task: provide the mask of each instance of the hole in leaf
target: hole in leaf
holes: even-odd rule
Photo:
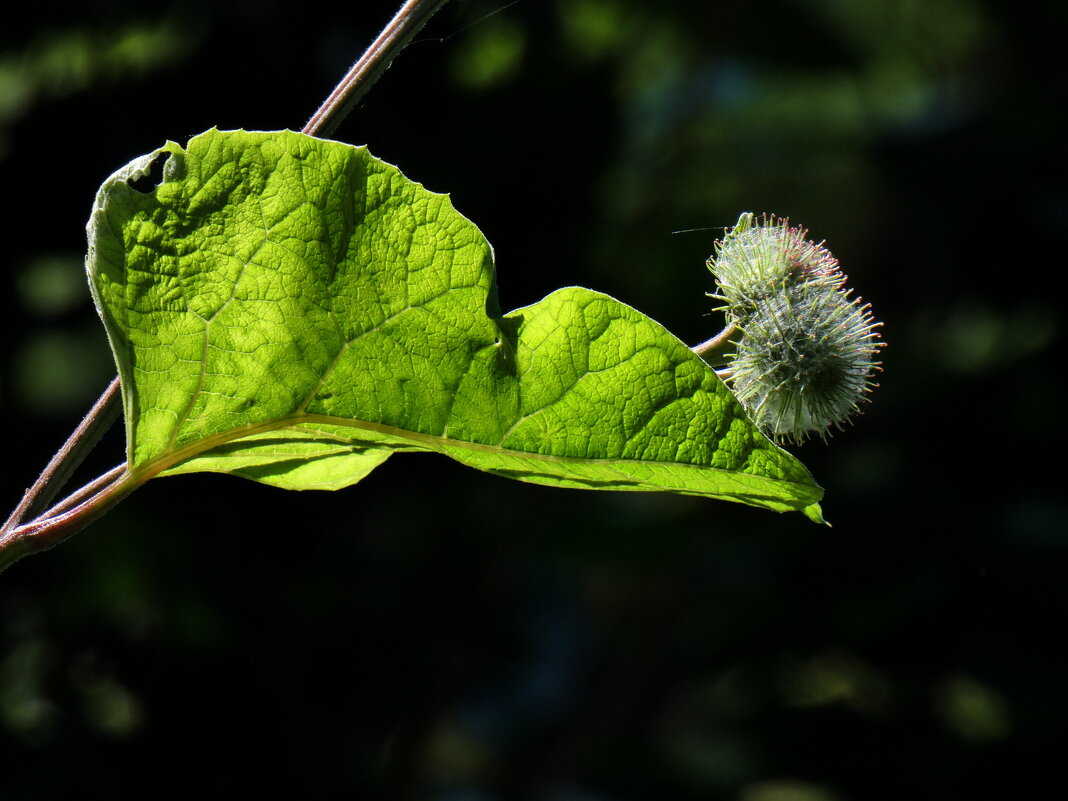
[[[135,179],[128,181],[128,186],[138,192],[144,194],[149,194],[164,181],[164,166],[166,162],[170,157],[171,153],[162,153],[151,162],[147,171],[141,176]]]

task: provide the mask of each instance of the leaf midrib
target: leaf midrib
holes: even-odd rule
[[[143,465],[131,469],[130,474],[138,482],[146,481],[172,467],[210,451],[216,447],[241,438],[298,424],[323,424],[370,431],[425,444],[436,450],[447,446],[496,455],[503,455],[551,463],[576,464],[604,464],[610,467],[613,463],[644,464],[661,467],[675,467],[707,470],[731,476],[742,476],[760,482],[772,482],[799,488],[802,497],[806,497],[819,487],[789,479],[769,477],[706,465],[617,457],[573,457],[514,450],[496,445],[490,445],[423,433],[384,424],[350,418],[311,414],[295,414],[284,417],[240,427],[209,436],[156,457]]]

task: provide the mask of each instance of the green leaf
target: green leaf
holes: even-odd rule
[[[823,495],[802,464],[760,434],[713,371],[662,326],[609,296],[572,286],[503,317],[497,308],[492,249],[477,228],[454,209],[448,197],[430,192],[360,148],[295,134],[212,130],[192,139],[185,149],[172,142],[117,171],[101,188],[89,226],[88,274],[122,377],[130,468],[138,477],[214,470],[292,489],[333,489],[355,483],[398,449],[440,452],[478,469],[526,481],[567,487],[671,491],[739,501],[775,510],[804,510]],[[162,180],[154,187],[149,175],[162,159]]]

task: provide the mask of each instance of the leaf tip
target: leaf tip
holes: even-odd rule
[[[805,507],[800,511],[814,523],[825,525],[831,528],[831,524],[823,517],[821,508],[818,503],[814,503]]]

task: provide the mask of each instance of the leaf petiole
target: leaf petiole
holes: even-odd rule
[[[28,523],[5,529],[0,537],[0,573],[22,557],[46,550],[60,543],[103,515],[143,483],[144,479],[135,478],[125,471],[125,465],[120,465],[74,493],[44,514]],[[79,503],[74,498],[90,496]],[[97,486],[103,488],[90,495]]]
[[[90,497],[100,492],[110,484],[115,483],[127,469],[126,462],[118,465],[72,493],[40,515],[37,519],[41,521],[51,519],[66,511]]]

